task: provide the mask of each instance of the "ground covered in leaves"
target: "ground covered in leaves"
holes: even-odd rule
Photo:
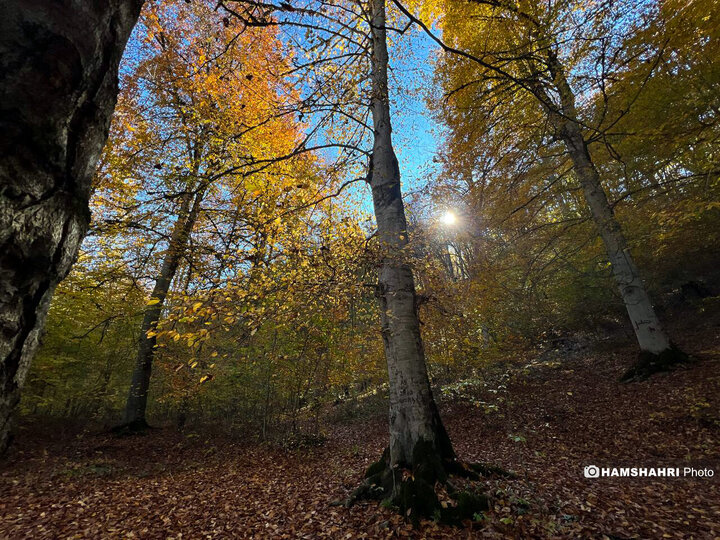
[[[146,436],[121,438],[97,433],[69,434],[27,425],[5,463],[0,466],[0,538],[383,538],[406,537],[429,538],[720,538],[720,345],[716,329],[687,335],[681,346],[701,359],[686,368],[626,386],[616,381],[632,358],[632,349],[612,345],[560,340],[540,355],[532,355],[494,370],[485,378],[447,387],[441,400],[444,418],[458,454],[466,460],[494,463],[518,473],[516,479],[488,478],[484,484],[493,501],[491,511],[462,530],[424,521],[415,530],[402,516],[374,503],[361,503],[349,509],[331,505],[360,483],[364,468],[379,456],[387,438],[383,415],[327,424],[325,443],[291,450],[166,429],[155,430]],[[618,478],[586,479],[582,472],[587,465],[627,467],[674,466],[714,469],[715,477],[664,479]]]

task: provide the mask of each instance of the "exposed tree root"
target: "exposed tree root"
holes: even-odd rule
[[[380,500],[398,509],[400,513],[408,517],[416,526],[421,518],[434,518],[444,523],[458,525],[468,519],[472,520],[480,513],[489,509],[491,501],[487,495],[473,491],[459,490],[450,480],[451,475],[477,480],[484,476],[495,475],[514,477],[514,473],[493,465],[483,464],[469,464],[455,460],[443,460],[431,444],[421,441],[415,445],[413,456],[413,464],[406,467],[390,466],[389,449],[386,448],[380,460],[369,467],[366,472],[364,481],[343,503],[347,508],[360,500]]]
[[[445,464],[446,468],[449,474],[454,474],[458,476],[479,480],[481,477],[496,476],[511,478],[516,478],[516,474],[496,465],[487,463],[469,463],[456,460]]]
[[[688,363],[691,359],[687,354],[682,351],[672,343],[670,348],[658,354],[650,353],[646,351],[642,351],[639,355],[636,363],[624,373],[620,380],[622,382],[642,381],[657,373],[662,372],[669,371],[682,364]]]

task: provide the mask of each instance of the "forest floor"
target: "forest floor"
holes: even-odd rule
[[[554,350],[499,368],[481,384],[456,385],[456,396],[442,398],[441,410],[458,455],[465,460],[494,463],[518,473],[515,479],[487,478],[486,487],[494,502],[485,519],[464,528],[451,528],[425,520],[417,530],[397,514],[374,503],[361,503],[349,509],[331,505],[360,483],[364,469],[380,455],[387,438],[384,414],[327,424],[327,437],[323,445],[292,450],[158,428],[146,436],[119,438],[106,434],[63,435],[27,425],[0,471],[0,538],[395,538],[679,538],[720,539],[720,334],[716,323],[701,329],[685,328],[678,344],[701,359],[688,367],[638,383],[620,384],[616,380],[633,358],[632,347],[611,342]],[[610,467],[676,467],[713,468],[713,478],[584,478],[583,471],[587,465]]]

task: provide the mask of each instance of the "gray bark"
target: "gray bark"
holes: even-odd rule
[[[0,4],[0,454],[9,445],[13,414],[30,362],[37,348],[51,297],[56,286],[68,273],[88,226],[90,217],[88,204],[95,167],[106,138],[117,95],[117,72],[122,53],[142,6],[143,0],[107,0],[94,2],[79,0],[3,0]]]
[[[386,34],[385,0],[370,0],[372,45],[371,73],[372,79],[371,108],[374,131],[374,141],[370,170],[370,181],[378,230],[378,238],[384,252],[379,273],[378,291],[383,339],[389,374],[390,424],[390,465],[411,465],[416,444],[423,441],[432,445],[442,458],[455,459],[452,447],[437,410],[430,387],[421,337],[416,292],[411,268],[404,260],[404,249],[408,242],[407,226],[401,193],[399,165],[392,145],[388,87],[388,58]]]
[[[562,114],[552,113],[553,121],[569,153],[577,177],[581,185],[594,222],[604,243],[607,255],[612,267],[612,271],[633,327],[639,346],[642,351],[656,355],[669,351],[672,345],[655,312],[652,302],[633,259],[626,238],[610,204],[601,182],[599,173],[591,158],[587,143],[576,115],[575,97],[557,57],[550,53],[548,62],[559,95]]]
[[[203,186],[194,196],[190,193],[185,196],[177,220],[174,225],[167,251],[150,297],[158,302],[147,307],[142,321],[137,355],[126,406],[125,419],[126,425],[138,428],[146,428],[146,407],[156,343],[156,335],[148,336],[148,332],[156,330],[170,286],[178,268],[199,213],[205,190]]]

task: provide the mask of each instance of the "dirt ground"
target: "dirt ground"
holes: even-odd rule
[[[415,530],[404,518],[375,503],[361,503],[349,509],[332,505],[360,482],[364,468],[380,455],[387,438],[384,416],[328,425],[325,444],[292,450],[158,428],[145,436],[119,438],[106,434],[63,434],[27,425],[0,470],[0,538],[356,538],[648,538],[720,539],[720,339],[717,325],[685,334],[679,345],[699,358],[699,362],[640,383],[621,384],[616,381],[634,355],[630,347],[601,343],[529,357],[497,373],[483,385],[468,386],[457,397],[443,397],[441,410],[458,455],[464,460],[494,463],[517,473],[516,479],[488,478],[483,482],[494,503],[484,519],[459,529],[425,521]],[[676,467],[714,470],[714,477],[648,478],[584,478],[584,466],[608,467]]]

